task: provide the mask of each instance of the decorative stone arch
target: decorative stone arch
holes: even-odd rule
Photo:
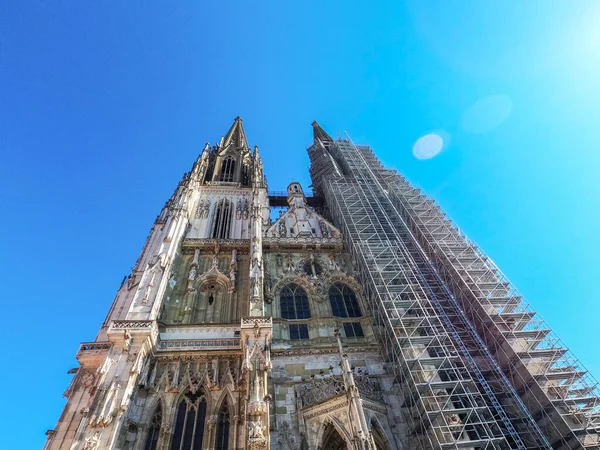
[[[233,394],[233,390],[234,386],[228,385],[222,389],[219,394],[213,396],[213,400],[209,411],[207,408],[207,425],[209,426],[210,432],[208,438],[208,448],[216,448],[219,429],[219,423],[221,411],[224,405],[227,404],[228,408],[229,422],[229,427],[228,448],[233,450],[236,443],[235,438],[237,434],[236,420],[238,413],[238,403]]]
[[[234,168],[234,176],[233,181],[237,181],[239,179],[238,174],[240,170],[240,166],[242,161],[240,154],[234,146],[230,145],[223,149],[216,155],[214,169],[213,168],[212,181],[221,182],[221,178],[223,166],[226,159],[231,158],[233,159],[235,165]]]
[[[171,409],[171,413],[166,426],[169,432],[168,438],[164,439],[162,448],[166,449],[170,448],[176,428],[177,415],[180,403],[185,395],[190,392],[193,392],[187,384],[180,389],[177,395],[174,395],[173,407]],[[204,447],[207,437],[207,422],[210,417],[209,412],[213,408],[214,402],[212,398],[210,387],[204,381],[199,384],[196,392],[202,389],[204,398],[206,403],[206,409],[204,421],[204,428],[202,448]],[[205,372],[203,379],[207,377]],[[163,415],[163,421],[166,419]]]
[[[214,403],[214,407],[211,411],[212,414],[218,414],[225,401],[227,401],[231,409],[230,414],[232,421],[237,412],[235,398],[233,394],[232,387],[228,385],[221,390],[219,395],[215,398]]]
[[[335,272],[330,275],[326,280],[330,286],[335,283],[342,283],[346,284],[354,290],[356,295],[362,297],[362,287],[355,278],[349,275],[339,272]]]
[[[159,405],[161,408],[161,422],[157,448],[160,448],[161,441],[164,441],[166,432],[168,431],[170,423],[168,418],[171,408],[171,404],[164,392],[158,391],[154,391],[149,401],[147,401],[140,419],[141,429],[136,439],[138,442],[135,447],[137,449],[142,449],[146,448],[152,421]]]
[[[383,425],[376,413],[369,412],[367,419],[369,430],[373,438],[376,445],[376,450],[388,450],[391,448],[389,436],[391,436],[391,430]]]
[[[353,290],[363,317],[368,315],[369,313],[366,302],[362,294],[363,290],[361,286],[354,277],[339,272],[335,272],[325,279],[323,283],[323,295],[327,302],[328,313],[333,316],[329,299],[329,290],[331,286],[337,283],[345,284]]]
[[[318,253],[313,253],[314,263],[319,265],[321,267],[322,271],[321,277],[327,277],[330,271],[327,264]],[[309,256],[303,257],[297,262],[297,271],[303,275],[307,276],[309,275],[305,273],[304,268],[305,265],[310,263],[310,257]]]
[[[272,316],[279,318],[281,317],[281,313],[279,301],[281,290],[286,286],[293,283],[302,287],[306,292],[308,297],[310,310],[311,310],[311,317],[316,317],[314,313],[316,309],[311,303],[315,301],[319,302],[323,300],[317,300],[318,296],[314,284],[306,277],[294,275],[282,278],[273,286],[272,293]]]
[[[203,295],[207,295],[207,300],[212,294],[215,301],[218,294],[221,299],[221,304],[212,306],[207,304],[206,308],[212,307],[210,321],[216,316],[215,312],[218,311],[219,322],[227,321],[231,319],[231,289],[232,285],[230,279],[215,267],[212,267],[209,271],[200,276],[194,283],[194,288],[196,292],[194,303],[196,307],[200,307],[199,303]]]
[[[340,419],[334,416],[326,416],[321,423],[315,440],[316,448],[320,448],[326,443],[322,441],[326,438],[325,431],[329,425],[333,426],[342,439],[345,441],[348,446],[351,445],[352,440],[351,436],[346,428]]]

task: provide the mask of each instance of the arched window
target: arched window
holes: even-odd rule
[[[143,450],[156,450],[158,440],[161,427],[162,419],[162,410],[160,402],[152,417],[148,431],[145,445]]]
[[[215,450],[228,450],[229,440],[230,418],[229,408],[226,400],[223,405],[219,414],[218,419],[216,439],[216,443]]]
[[[249,186],[250,184],[250,168],[249,163],[247,163],[242,165],[242,185],[245,186]]]
[[[354,293],[347,285],[340,283],[334,283],[329,290],[329,295],[333,316],[342,318],[353,317],[360,317],[361,313],[359,307],[358,302]]]
[[[225,239],[229,238],[233,210],[232,203],[225,199],[221,199],[215,206],[215,211],[211,236],[214,239]]]
[[[281,317],[285,319],[306,319],[310,318],[310,310],[308,301],[308,297],[305,290],[301,286],[291,283],[281,289],[280,296],[280,301]]]
[[[178,406],[173,438],[171,446],[171,450],[201,450],[206,413],[206,400],[202,391],[195,393],[186,393],[181,399]]]
[[[232,156],[228,156],[223,159],[221,167],[220,181],[227,182],[234,182],[235,164],[235,160]]]
[[[215,160],[216,158],[212,155],[211,155],[209,160],[209,164],[204,178],[205,183],[209,181],[213,181],[213,176],[215,165]]]

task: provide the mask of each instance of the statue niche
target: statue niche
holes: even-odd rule
[[[220,272],[217,276],[202,276],[195,285],[194,294],[189,323],[197,324],[204,323],[222,323],[230,321],[230,279]]]

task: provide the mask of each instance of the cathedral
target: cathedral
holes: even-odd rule
[[[434,202],[395,171],[383,167],[371,149],[346,139],[334,139],[314,121],[313,143],[308,149],[313,192],[292,181],[285,192],[269,192],[258,147],[250,148],[240,117],[215,146],[208,143],[157,217],[132,272],[123,282],[94,341],[80,344],[65,407],[54,430],[48,430],[45,450],[317,450],[542,449],[547,450],[600,449],[600,405],[597,384],[486,255],[460,232]]]

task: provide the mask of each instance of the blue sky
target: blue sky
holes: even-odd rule
[[[93,340],[121,281],[133,265],[156,215],[207,141],[216,142],[240,114],[251,144],[259,145],[271,190],[283,190],[292,178],[309,185],[305,147],[311,142],[311,122],[317,119],[331,135],[349,133],[355,142],[370,144],[387,165],[393,166],[435,198],[468,236],[479,243],[594,374],[600,376],[597,279],[600,267],[599,156],[600,3],[593,1],[486,1],[302,2],[88,2],[4,0],[0,6],[0,220],[4,358],[8,361],[0,375],[3,393],[0,448],[41,449],[45,431],[54,427],[65,401],[60,397],[72,377],[65,372],[78,365],[74,357],[79,342]],[[412,155],[416,140],[434,131],[444,138],[444,151],[423,161]]]

